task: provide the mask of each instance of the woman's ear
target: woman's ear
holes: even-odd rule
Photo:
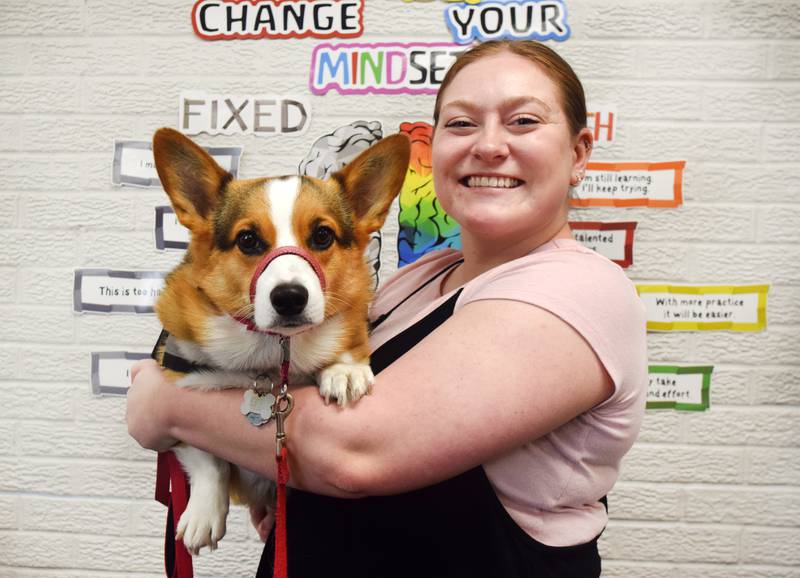
[[[570,184],[574,186],[578,185],[584,178],[587,166],[592,153],[594,140],[592,131],[587,128],[583,128],[573,139],[573,149],[574,157]]]

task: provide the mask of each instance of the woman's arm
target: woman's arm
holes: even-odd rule
[[[287,422],[293,485],[313,492],[344,497],[396,493],[442,481],[545,434],[608,398],[613,390],[612,382],[593,350],[573,328],[558,317],[533,305],[507,300],[483,300],[466,305],[420,343],[377,376],[373,394],[346,408],[325,404],[314,386],[294,389],[295,407]],[[146,448],[167,442],[165,435],[186,442],[274,479],[274,425],[254,429],[239,414],[242,392],[237,390],[208,393],[180,389],[153,378],[154,367],[148,365],[136,378],[130,394],[129,429]],[[145,416],[137,405],[148,406],[159,422],[149,428],[139,425]],[[140,438],[138,431],[149,430]]]

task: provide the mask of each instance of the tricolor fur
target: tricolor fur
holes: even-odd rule
[[[409,143],[405,136],[397,135],[381,140],[327,180],[295,176],[235,180],[202,149],[177,131],[161,128],[154,137],[153,150],[159,176],[180,222],[191,231],[191,240],[183,262],[171,272],[155,310],[184,359],[216,368],[213,372],[173,374],[179,385],[203,389],[250,386],[257,374],[276,374],[280,363],[279,334],[291,336],[291,379],[316,377],[322,396],[346,404],[367,392],[372,382],[366,321],[372,282],[364,252],[372,233],[382,226],[394,197],[399,193],[408,167]],[[190,479],[191,497],[186,511],[178,523],[178,535],[194,554],[203,546],[214,548],[225,532],[231,466],[206,452],[181,444],[174,449]],[[239,469],[235,493],[253,505],[264,505],[269,485],[252,473]],[[297,246],[314,256],[324,274],[325,288],[311,264],[299,255],[282,255],[270,263],[259,277],[252,279],[264,255],[275,248]]]

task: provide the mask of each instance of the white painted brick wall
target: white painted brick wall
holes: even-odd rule
[[[800,304],[800,12],[797,0],[566,0],[573,37],[556,48],[570,60],[586,84],[589,102],[614,106],[618,114],[616,142],[596,160],[686,160],[683,207],[675,209],[597,209],[574,211],[575,220],[638,221],[631,278],[638,281],[770,284],[767,330],[760,334],[708,333],[653,333],[649,342],[652,363],[714,364],[711,411],[703,414],[651,411],[610,498],[612,519],[601,541],[606,576],[613,578],[800,578]],[[72,313],[73,271],[85,267],[167,270],[179,261],[180,253],[155,251],[153,238],[154,206],[167,203],[162,191],[113,187],[110,182],[113,139],[149,139],[155,128],[176,123],[179,90],[238,93],[304,94],[313,40],[201,42],[189,28],[190,1],[66,0],[10,0],[3,3],[0,32],[0,427],[0,576],[6,578],[123,578],[160,576],[164,509],[153,500],[154,460],[124,433],[124,399],[93,397],[89,383],[90,352],[101,350],[149,351],[159,327],[154,316],[78,316]],[[433,96],[343,96],[312,97],[312,125],[306,135],[276,138],[198,137],[201,144],[243,144],[242,176],[291,172],[315,138],[353,119],[381,120],[388,134],[402,121],[430,120]],[[368,0],[363,41],[448,40],[440,2],[406,4],[398,0]],[[260,548],[244,510],[234,508],[222,549],[196,562],[199,577],[252,577]],[[47,406],[46,422],[38,408]]]

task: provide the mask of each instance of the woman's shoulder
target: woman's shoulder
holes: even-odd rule
[[[636,307],[643,307],[633,284],[619,265],[572,239],[560,239],[548,242],[528,255],[498,266],[478,277],[465,287],[464,299],[469,300],[471,296],[485,293],[491,287],[504,288],[520,295],[546,295],[552,298],[580,304],[591,302],[593,307],[602,307],[602,302],[611,300],[616,307],[626,302]]]
[[[623,335],[626,342],[630,336],[637,341],[644,341],[646,312],[634,284],[617,264],[570,238],[550,242],[524,257],[500,265],[468,282],[456,305],[458,309],[473,301],[492,299],[522,301],[550,311],[577,328],[581,328],[584,335],[588,332],[599,335]]]

